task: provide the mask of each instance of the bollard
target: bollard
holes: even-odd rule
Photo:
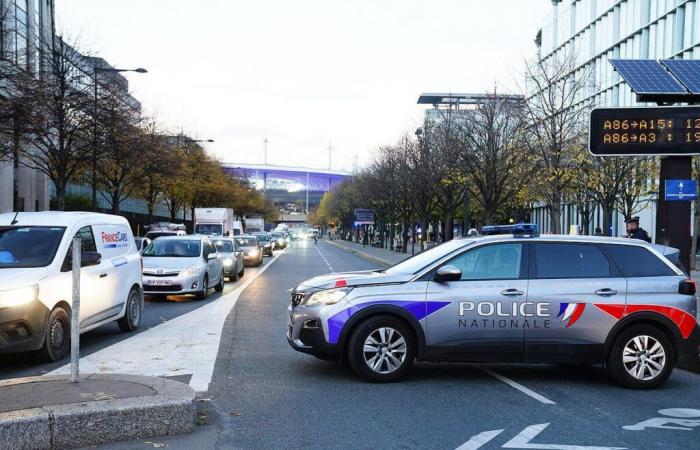
[[[74,238],[72,244],[72,296],[71,319],[71,328],[70,332],[71,340],[71,382],[77,383],[79,380],[79,349],[80,327],[79,322],[80,300],[80,282],[81,260],[81,238]]]

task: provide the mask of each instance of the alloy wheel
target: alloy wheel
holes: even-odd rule
[[[659,341],[653,337],[646,335],[640,335],[634,337],[628,341],[623,350],[622,354],[623,364],[627,372],[637,380],[646,381],[654,379],[662,372],[666,365],[667,359],[665,350]]]
[[[407,347],[405,338],[396,329],[389,327],[381,327],[369,334],[364,343],[363,350],[363,354],[365,362],[370,369],[375,372],[381,374],[386,374],[394,372],[402,366],[406,357]]]

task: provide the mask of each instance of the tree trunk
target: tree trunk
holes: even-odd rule
[[[550,222],[551,230],[553,234],[561,234],[561,207],[562,207],[560,194],[553,196],[553,201],[550,207]]]
[[[606,236],[612,236],[612,220],[614,205],[604,202],[601,206],[603,213],[603,234]]]
[[[58,211],[65,211],[65,204],[66,190],[65,183],[59,183],[56,183]]]
[[[395,223],[393,218],[389,228],[390,237],[389,240],[389,247],[391,251],[394,251],[394,247],[395,231]]]
[[[445,226],[444,230],[445,242],[453,239],[454,231],[453,233],[454,227],[454,214],[450,211],[445,214],[444,219]]]

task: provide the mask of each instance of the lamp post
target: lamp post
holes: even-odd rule
[[[96,63],[93,65],[94,87],[94,107],[93,130],[93,145],[91,158],[92,172],[92,209],[97,210],[97,150],[98,140],[97,136],[98,94],[98,73],[101,72],[109,73],[132,72],[144,74],[148,72],[145,68],[127,69],[121,69],[109,67],[98,67]]]

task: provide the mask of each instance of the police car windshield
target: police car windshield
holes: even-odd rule
[[[416,274],[439,259],[471,244],[474,240],[452,240],[425,251],[383,271],[388,274]]]
[[[47,266],[52,262],[63,236],[66,227],[29,226],[27,227],[0,227],[0,268],[24,268],[43,267]]]
[[[150,243],[143,252],[142,256],[151,257],[196,257],[200,256],[200,241],[192,240],[168,239],[160,239]]]

